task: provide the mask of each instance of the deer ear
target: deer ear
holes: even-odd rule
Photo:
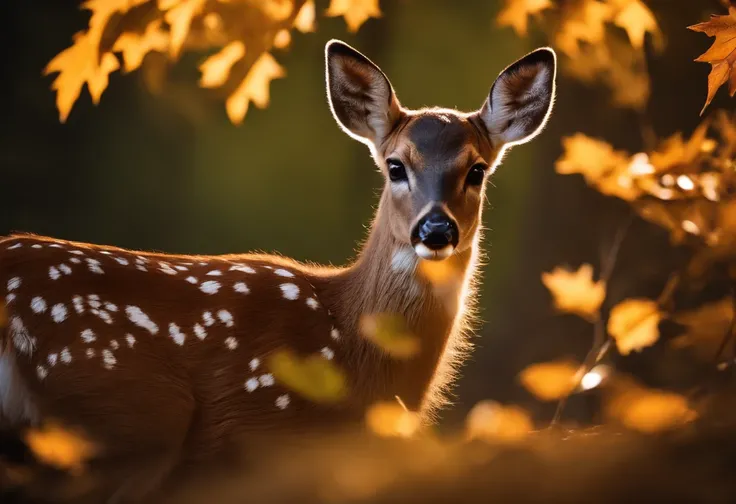
[[[334,117],[343,130],[352,137],[370,146],[377,145],[385,139],[396,124],[401,114],[401,107],[388,79],[378,67],[365,56],[348,45],[338,40],[331,40],[326,46],[326,67],[328,100]]]
[[[552,109],[555,95],[556,55],[551,48],[541,48],[530,53],[503,70],[493,85],[486,101],[479,112],[480,117],[489,132],[493,144],[512,145],[525,143],[532,139],[544,128]]]

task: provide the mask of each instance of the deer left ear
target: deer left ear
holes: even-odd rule
[[[509,146],[527,142],[533,138],[544,128],[552,109],[555,95],[556,55],[551,48],[541,48],[530,53],[503,70],[493,85],[486,101],[479,112],[479,116],[489,132],[493,144]]]

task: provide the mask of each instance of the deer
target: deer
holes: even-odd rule
[[[151,456],[152,466],[135,465],[139,472],[135,484],[118,484],[107,502],[135,502],[162,485],[179,466],[221,452],[235,435],[288,432],[319,426],[323,428],[360,422],[371,403],[397,398],[429,424],[444,405],[458,368],[469,352],[486,183],[510,148],[530,141],[545,128],[555,99],[556,56],[552,48],[537,48],[501,71],[478,111],[468,112],[436,107],[413,110],[402,106],[387,76],[373,61],[343,41],[330,40],[325,48],[327,102],[338,125],[347,135],[367,146],[385,184],[366,240],[352,263],[340,267],[307,264],[275,254],[180,255],[131,250],[16,232],[0,240],[0,281],[6,324],[0,331],[0,425],[11,426],[36,425],[48,417],[79,428],[107,455],[133,458],[141,452]],[[341,403],[324,405],[305,399],[277,381],[265,365],[270,353],[287,346],[300,355],[319,355],[344,371],[349,393]],[[398,313],[421,342],[418,351],[409,358],[396,359],[362,334],[362,318],[373,313]],[[440,265],[449,273],[440,281],[421,272]]]

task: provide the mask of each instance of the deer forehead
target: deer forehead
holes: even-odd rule
[[[476,128],[469,119],[454,111],[431,111],[409,116],[404,125],[397,129],[387,150],[387,156],[394,154],[401,156],[410,163],[413,170],[418,173],[433,171],[445,171],[449,169],[464,167],[481,157],[486,147]]]

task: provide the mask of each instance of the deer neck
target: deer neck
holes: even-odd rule
[[[411,409],[430,412],[443,402],[443,393],[468,345],[463,336],[466,318],[466,301],[470,293],[477,254],[478,236],[473,241],[473,246],[439,263],[426,262],[418,258],[410,246],[397,240],[391,231],[384,192],[368,237],[356,261],[349,267],[339,272],[328,284],[328,298],[338,323],[350,342],[349,370],[359,370],[352,379],[359,390],[357,395],[366,401],[393,400],[396,395]],[[410,358],[398,359],[366,340],[360,331],[361,318],[367,315],[384,313],[397,314],[404,318],[410,331],[419,338],[420,350]]]

